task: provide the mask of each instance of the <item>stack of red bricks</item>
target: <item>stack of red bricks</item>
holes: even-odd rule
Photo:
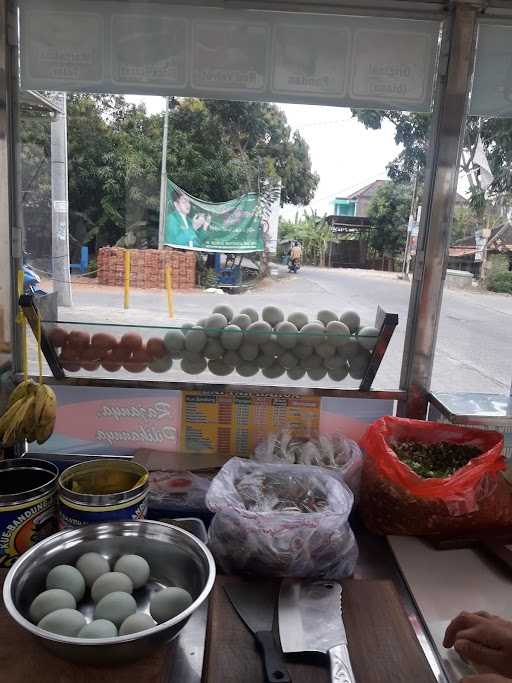
[[[172,270],[172,283],[173,289],[187,289],[194,288],[196,284],[196,257],[195,252],[176,250],[167,248],[163,250],[146,249],[144,250],[130,249],[130,286],[138,288],[165,288],[165,267],[170,266]],[[97,258],[98,278],[99,284],[113,286],[124,286],[125,256],[125,249],[118,247],[104,247],[99,250]]]

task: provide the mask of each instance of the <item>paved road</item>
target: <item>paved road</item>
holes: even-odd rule
[[[269,303],[277,304],[288,313],[294,310],[302,310],[313,316],[320,308],[330,308],[340,312],[348,308],[356,309],[366,323],[373,323],[378,303],[387,310],[399,314],[400,324],[375,382],[377,388],[393,389],[398,387],[410,289],[410,285],[391,275],[369,271],[333,270],[305,267],[298,275],[275,279],[262,287],[242,295],[210,294],[199,291],[175,294],[176,321],[195,321],[207,314],[217,303],[226,302],[239,309],[250,304],[258,309]],[[433,388],[440,391],[508,392],[512,377],[512,297],[473,291],[465,293],[446,289],[440,326],[433,381]],[[164,292],[132,291],[129,311],[122,310],[122,291],[118,288],[80,287],[74,287],[74,310],[61,309],[60,319],[108,321],[127,324],[169,325]],[[261,383],[269,382],[261,376]]]

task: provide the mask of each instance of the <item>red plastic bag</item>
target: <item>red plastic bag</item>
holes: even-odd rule
[[[512,521],[512,497],[508,485],[498,473],[506,468],[503,453],[503,435],[497,432],[466,428],[460,426],[390,417],[383,417],[370,426],[361,443],[366,452],[363,474],[361,509],[364,521],[373,531],[389,534],[430,534],[506,525]],[[449,477],[441,478],[422,478],[398,458],[390,443],[402,441],[429,443],[448,442],[476,446],[482,453]]]

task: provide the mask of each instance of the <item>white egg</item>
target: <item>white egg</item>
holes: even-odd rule
[[[150,575],[150,567],[147,561],[141,556],[133,554],[127,554],[119,558],[114,565],[114,571],[122,573],[128,576],[131,580],[135,589],[142,587],[147,583]]]
[[[34,623],[38,623],[47,615],[57,610],[67,608],[72,609],[76,609],[76,600],[72,594],[62,589],[50,589],[39,594],[32,602],[29,609],[30,618]]]
[[[78,603],[83,597],[85,593],[85,581],[81,573],[74,567],[70,565],[59,565],[50,570],[47,576],[46,585],[46,589],[58,588],[66,591],[72,594]]]
[[[221,342],[224,349],[229,350],[237,350],[242,343],[243,339],[243,333],[242,329],[238,325],[231,324],[226,326],[226,327],[221,334]]]
[[[225,350],[220,341],[220,340],[211,338],[208,341],[202,352],[205,357],[210,360],[221,358],[223,355]]]
[[[213,359],[208,362],[208,368],[213,375],[220,376],[227,376],[233,372],[234,366],[227,363],[222,359]]]
[[[365,349],[370,351],[374,349],[379,335],[379,331],[374,327],[364,327],[358,332],[357,339],[360,345]]]
[[[110,638],[117,637],[118,633],[116,625],[112,622],[105,619],[97,619],[83,626],[83,627],[78,634],[78,637],[83,638]]]
[[[91,596],[94,602],[97,603],[108,594],[122,591],[131,594],[133,590],[133,582],[126,574],[118,572],[108,572],[99,577],[94,583],[91,589]]]
[[[256,359],[255,362],[260,369],[268,368],[272,365],[273,365],[275,361],[274,357],[267,355],[264,353],[260,353]]]
[[[240,315],[241,314],[247,315],[250,319],[252,323],[257,321],[259,317],[258,313],[255,309],[250,307],[246,307],[240,311]]]
[[[279,363],[286,369],[288,370],[297,366],[298,364],[298,360],[296,356],[290,351],[286,351],[279,359]]]
[[[358,313],[354,311],[350,310],[343,313],[340,317],[340,321],[347,325],[351,332],[352,333],[357,332],[360,326],[360,317]]]
[[[241,361],[240,355],[236,351],[230,350],[225,353],[223,357],[223,361],[229,366],[233,368],[237,366]]]
[[[301,367],[306,370],[319,369],[323,367],[323,359],[315,354],[313,354],[306,358],[301,360]]]
[[[101,555],[95,552],[89,552],[81,556],[77,561],[75,565],[82,575],[87,586],[91,587],[98,577],[110,571],[110,566],[108,561]]]
[[[262,345],[261,344],[261,349],[264,354],[272,357],[273,358],[281,356],[284,352],[284,348],[278,344],[275,333],[273,334],[269,340]]]
[[[234,316],[234,312],[231,307],[227,305],[222,304],[214,307],[212,314],[218,313],[224,316],[228,322],[232,321]]]
[[[325,325],[326,325],[330,322],[334,321],[338,321],[338,316],[333,311],[329,310],[322,310],[318,312],[317,319]]]
[[[222,331],[226,326],[228,322],[227,318],[223,315],[219,313],[214,313],[207,319],[205,327],[206,333],[209,337],[219,337]]]
[[[357,356],[349,362],[349,373],[352,378],[357,379],[363,379],[370,359],[370,355],[368,352],[361,350]]]
[[[182,333],[186,336],[190,330],[194,327],[194,324],[190,322],[186,322],[181,325],[181,329]]]
[[[152,628],[157,624],[150,615],[143,613],[137,613],[131,615],[124,620],[119,630],[119,635],[122,636],[128,635]]]
[[[276,361],[270,366],[262,369],[262,373],[266,378],[273,379],[277,378],[284,374],[285,370],[283,366]]]
[[[336,347],[328,342],[323,342],[316,346],[316,352],[321,358],[327,359],[335,355],[336,351]]]
[[[307,315],[301,312],[293,312],[288,316],[287,320],[293,324],[299,330],[307,324],[309,320]]]
[[[78,611],[74,609],[64,608],[55,611],[47,615],[38,623],[38,627],[42,629],[62,636],[77,637],[80,631],[86,623],[84,616]]]
[[[358,342],[355,338],[350,338],[347,342],[342,348],[342,355],[348,360],[353,360],[360,352],[361,348]]]
[[[287,372],[288,377],[292,380],[297,381],[303,378],[305,374],[305,370],[301,367],[300,366],[296,366],[296,367],[288,369]]]
[[[164,343],[166,347],[169,352],[178,352],[183,350],[185,346],[185,336],[181,330],[174,329],[167,332],[164,338]]]
[[[258,373],[259,369],[257,364],[253,361],[242,361],[236,368],[236,372],[242,377],[251,377]]]
[[[313,346],[308,346],[300,342],[293,350],[295,356],[300,359],[305,359],[313,354]]]
[[[117,591],[108,594],[100,600],[96,606],[95,613],[95,619],[105,619],[112,622],[118,627],[122,624],[127,617],[136,612],[137,608],[136,602],[132,595],[125,592]]]
[[[233,324],[244,330],[253,322],[251,318],[247,315],[243,313],[240,313],[233,318],[231,322]]]
[[[275,335],[277,343],[282,347],[286,349],[290,349],[296,346],[298,339],[298,329],[292,322],[287,321],[279,323],[276,327],[276,335]]]
[[[170,370],[173,364],[173,360],[169,357],[158,358],[153,360],[148,364],[148,368],[153,372],[158,373],[164,373]]]
[[[300,330],[299,335],[300,343],[306,346],[317,346],[325,340],[325,330],[323,324],[318,322],[311,322],[306,325]]]
[[[186,359],[182,360],[181,365],[182,371],[188,374],[195,375],[202,373],[207,367],[207,363],[206,359],[200,357],[194,361],[190,359]]]
[[[310,379],[314,381],[318,381],[324,378],[327,372],[325,368],[321,367],[319,368],[312,368],[308,369],[307,373]]]
[[[324,366],[329,370],[340,370],[345,367],[347,374],[348,370],[346,358],[341,355],[337,354],[329,358],[324,360]]]
[[[258,347],[256,344],[248,342],[249,341],[244,341],[241,346],[238,352],[242,360],[247,361],[254,361],[258,355],[259,351]]]
[[[262,311],[262,320],[266,322],[273,327],[274,327],[285,319],[283,311],[279,308],[275,306],[265,306]]]
[[[263,321],[258,321],[251,324],[247,329],[245,333],[245,337],[246,341],[256,345],[261,345],[267,342],[270,338],[272,332],[272,328],[267,322]]]
[[[345,362],[345,365],[339,368],[328,369],[328,375],[331,380],[338,382],[343,381],[347,377],[348,373],[348,366]]]
[[[204,330],[200,325],[196,325],[189,331],[185,338],[185,349],[197,353],[203,349],[207,342],[207,338],[206,334]]]
[[[347,325],[339,321],[332,321],[327,324],[326,329],[326,338],[328,342],[338,348],[342,347],[347,342],[350,337],[350,330]]]
[[[191,595],[184,589],[177,587],[172,587],[156,592],[151,596],[150,605],[150,612],[155,621],[160,624],[173,618],[188,608],[193,602]]]

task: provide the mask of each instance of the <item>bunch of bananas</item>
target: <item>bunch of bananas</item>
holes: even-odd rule
[[[19,384],[10,395],[6,411],[0,418],[0,439],[5,447],[11,446],[18,441],[36,441],[40,444],[44,443],[53,433],[55,423],[57,403],[54,391],[44,383],[37,383],[30,379],[26,379]]]

